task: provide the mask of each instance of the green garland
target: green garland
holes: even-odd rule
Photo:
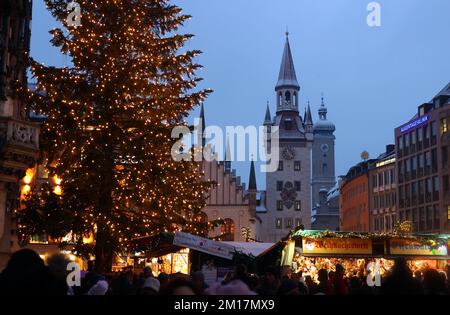
[[[315,230],[307,230],[297,229],[291,232],[285,240],[299,238],[319,239],[326,238],[339,238],[343,239],[352,238],[378,240],[389,240],[395,238],[418,242],[424,245],[427,245],[434,249],[446,244],[449,238],[449,235],[416,235],[412,234],[405,229],[406,224],[400,223],[393,233],[379,233],[357,232],[341,232],[325,230],[321,231]]]

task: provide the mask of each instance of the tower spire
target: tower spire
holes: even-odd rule
[[[231,157],[232,157],[231,153],[229,137],[227,134],[227,140],[225,156],[224,161],[224,167],[225,171],[231,172]]]
[[[324,103],[324,96],[322,92],[321,101],[321,105],[318,111],[320,121],[321,120],[326,120],[327,118],[327,109]]]
[[[272,121],[269,107],[269,103],[267,100],[267,105],[266,112],[265,116],[264,125],[271,124]]]
[[[255,168],[253,159],[252,158],[250,169],[249,181],[249,185],[248,189],[251,190],[256,191],[257,189],[256,179],[255,172]]]
[[[300,89],[297,79],[294,64],[290,46],[289,39],[289,33],[290,32],[286,31],[286,40],[282,58],[278,81],[275,88],[277,90],[288,87],[294,88],[298,90]]]

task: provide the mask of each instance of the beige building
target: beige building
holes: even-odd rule
[[[202,161],[202,168],[205,180],[214,182],[215,186],[208,192],[207,205],[203,210],[210,222],[219,219],[224,220],[224,224],[211,231],[209,235],[211,237],[219,238],[224,241],[246,242],[248,238],[255,238],[256,202],[256,181],[253,161],[251,167],[248,191],[242,182],[240,176],[236,176],[236,172],[231,167],[231,160],[228,147],[226,161],[219,161],[219,157],[216,154],[214,161]],[[204,129],[205,123],[204,110],[202,104],[201,115],[201,119]],[[247,231],[245,235],[244,230]]]

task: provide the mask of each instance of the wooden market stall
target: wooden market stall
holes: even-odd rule
[[[332,272],[337,264],[343,265],[346,270],[348,276],[358,276],[366,274],[371,266],[376,266],[382,275],[392,267],[395,258],[404,257],[413,271],[422,270],[429,268],[444,270],[450,261],[449,250],[449,235],[426,234],[382,234],[303,230],[298,230],[293,232],[280,242],[271,253],[265,253],[258,258],[266,264],[282,266],[285,271],[296,273],[302,272],[303,276],[310,275],[313,279],[317,279],[318,270],[322,268]],[[273,259],[267,260],[271,254]]]

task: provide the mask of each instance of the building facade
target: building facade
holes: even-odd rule
[[[388,145],[386,148],[386,152],[379,156],[370,167],[369,174],[369,204],[370,226],[370,232],[377,232],[381,233],[386,232],[392,232],[397,221],[397,209],[396,205],[397,197],[397,188],[396,171],[395,167],[396,163],[395,152],[395,145]]]
[[[0,2],[0,270],[4,267],[12,252],[19,248],[15,227],[14,212],[19,206],[20,186],[28,168],[35,166],[39,142],[39,131],[38,124],[30,122],[25,109],[24,100],[17,91],[18,88],[27,88],[26,67],[30,41],[30,26],[32,6],[31,0],[5,0]]]
[[[449,84],[429,102],[419,106],[417,114],[410,121],[395,129],[395,137],[397,146],[396,163],[398,183],[398,198],[397,204],[399,221],[411,221],[416,232],[450,233],[450,206],[449,173],[450,135],[449,131],[450,111],[450,84]]]
[[[374,160],[370,160],[368,161],[364,161],[352,167],[343,179],[340,186],[340,198],[339,207],[340,227],[340,231],[369,232],[370,221],[369,218],[369,167]]]
[[[322,230],[339,231],[339,182],[329,190],[322,188],[319,192],[319,200],[317,204],[312,208],[311,230]]]
[[[269,130],[275,126],[279,128],[279,165],[278,170],[266,173],[266,211],[258,211],[259,223],[257,230],[257,239],[266,242],[276,242],[286,235],[293,229],[301,225],[308,229],[311,225],[311,155],[313,139],[313,123],[309,105],[303,118],[299,115],[299,100],[300,86],[297,80],[289,40],[287,35],[278,80],[275,87],[276,99],[276,113],[273,119],[267,106],[264,126]],[[270,153],[272,142],[269,136],[265,146]]]
[[[232,158],[229,144],[227,144],[225,158],[221,161],[217,154],[213,153],[208,145],[206,145],[206,150],[210,150],[213,159],[204,159],[202,162],[202,171],[204,175],[204,180],[215,183],[208,192],[207,203],[202,210],[205,215],[204,220],[208,221],[223,220],[222,224],[209,233],[209,237],[219,239],[223,241],[229,241],[244,242],[255,237],[255,230],[257,198],[256,176],[253,162],[251,163],[248,190],[241,181],[241,177],[236,175],[236,171],[232,167]],[[200,116],[203,132],[205,129],[205,119],[204,108],[202,104]],[[205,147],[206,140],[203,136],[203,147]]]
[[[322,102],[318,112],[319,119],[314,124],[314,139],[312,147],[312,179],[311,183],[312,189],[312,202],[313,208],[322,202],[321,191],[326,190],[327,192],[336,185],[335,168],[335,138],[334,133],[336,129],[334,124],[331,121],[327,120],[327,109],[322,96]]]

